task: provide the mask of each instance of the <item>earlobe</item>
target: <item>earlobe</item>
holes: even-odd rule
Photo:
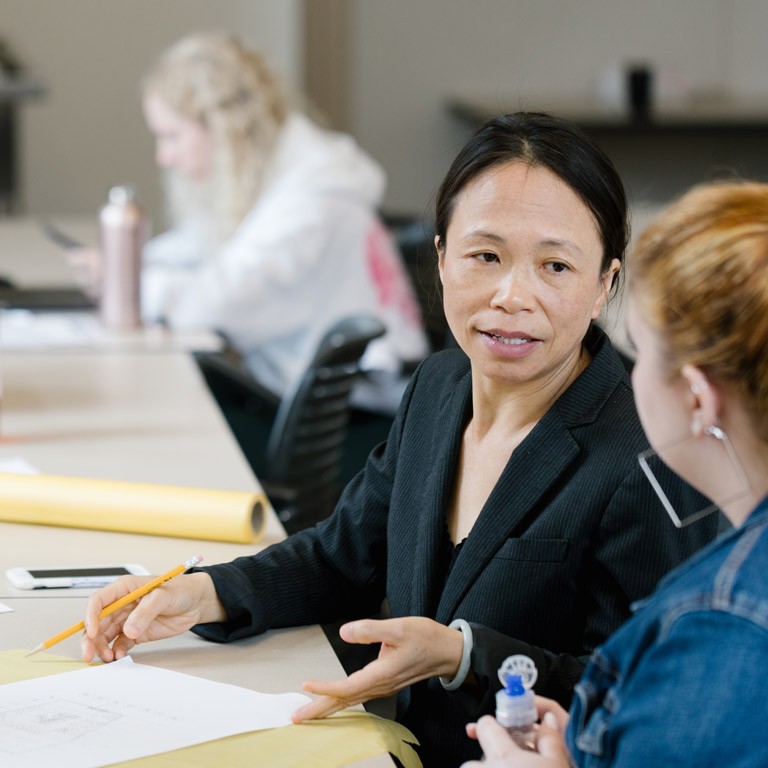
[[[681,369],[681,375],[688,385],[691,395],[691,432],[694,437],[698,437],[704,434],[707,428],[717,425],[719,421],[720,409],[720,400],[717,392],[701,369],[695,366],[687,364]]]

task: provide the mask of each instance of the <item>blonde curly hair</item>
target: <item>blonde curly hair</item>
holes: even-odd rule
[[[158,97],[178,114],[201,123],[210,132],[214,148],[212,177],[207,185],[205,207],[212,206],[217,240],[223,240],[230,236],[257,200],[263,184],[264,171],[287,112],[286,98],[276,78],[260,54],[247,48],[234,36],[224,33],[198,33],[182,39],[164,53],[144,78],[142,93]],[[185,179],[171,178],[167,189],[171,220],[175,223],[189,213],[189,201],[196,196]]]

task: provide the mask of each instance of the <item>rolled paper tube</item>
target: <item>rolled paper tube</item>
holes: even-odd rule
[[[0,521],[96,529],[240,543],[251,543],[259,540],[263,534],[268,501],[263,494],[58,476],[42,475],[2,474],[0,478]]]

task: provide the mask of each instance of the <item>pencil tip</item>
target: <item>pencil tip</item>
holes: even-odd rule
[[[27,652],[26,657],[32,656],[33,655],[41,651],[45,648],[44,644],[40,644],[34,649],[28,653]]]

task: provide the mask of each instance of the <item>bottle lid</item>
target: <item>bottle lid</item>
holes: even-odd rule
[[[136,196],[136,186],[131,182],[111,187],[108,194],[108,199],[111,204],[118,205],[124,205],[135,200]]]
[[[509,675],[518,675],[525,689],[529,689],[533,687],[538,677],[538,672],[533,660],[522,654],[516,654],[506,658],[502,664],[498,671],[498,677],[502,685],[507,686],[507,679]]]
[[[531,659],[523,655],[515,655],[506,659],[502,664],[498,672],[500,680],[505,687],[496,693],[496,718],[500,725],[507,727],[519,727],[534,724],[538,718],[534,694],[531,689],[537,678],[537,671],[535,665]]]

